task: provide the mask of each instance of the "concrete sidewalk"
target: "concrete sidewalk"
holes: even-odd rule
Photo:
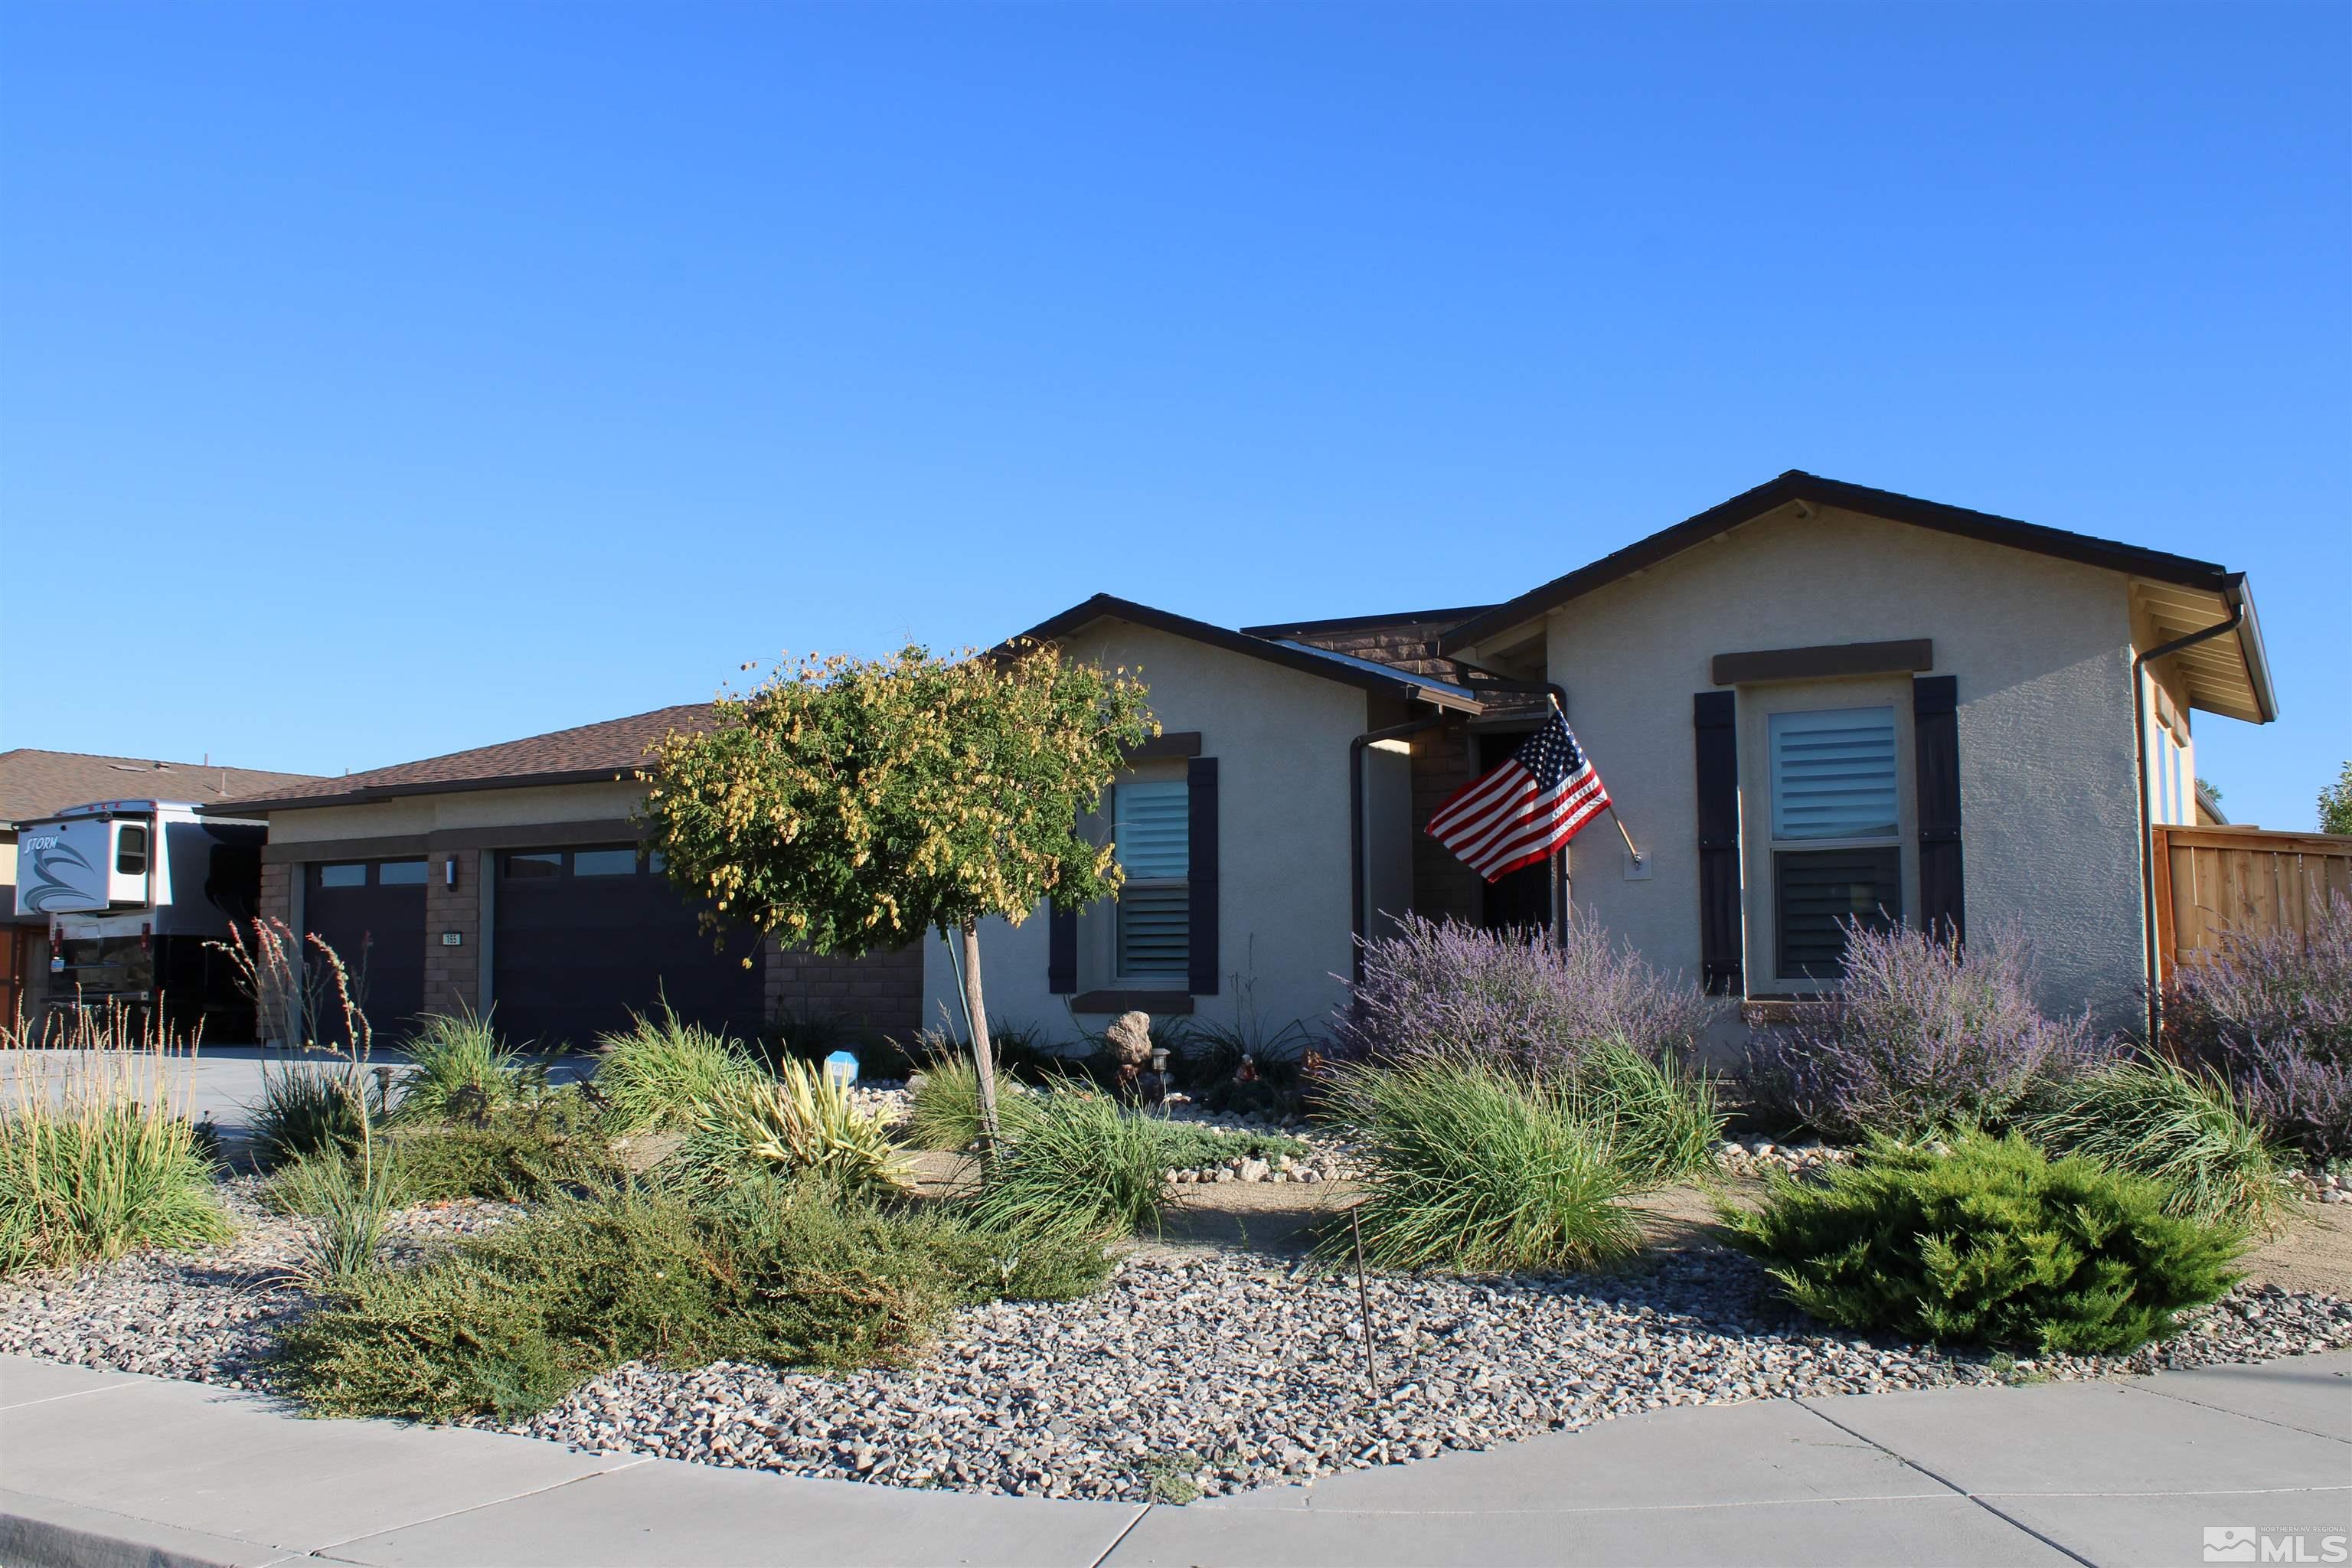
[[[2352,1535],[2352,1352],[2113,1383],[1927,1392],[1668,1410],[1497,1448],[1178,1508],[898,1490],[623,1456],[583,1455],[530,1439],[460,1430],[295,1419],[261,1398],[196,1385],[0,1356],[0,1561],[14,1567],[319,1563],[383,1565],[1024,1564],[1108,1568],[1133,1565],[1726,1563],[2191,1563],[2208,1561],[2327,1561],[2328,1538]],[[2245,1557],[2207,1557],[2208,1529],[2250,1531]]]

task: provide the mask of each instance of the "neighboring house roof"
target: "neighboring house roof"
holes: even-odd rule
[[[264,790],[312,784],[314,775],[113,756],[20,748],[0,752],[0,828],[44,818],[72,805],[131,798],[208,804]]]
[[[2215,666],[2205,670],[2201,706],[2260,722],[2276,718],[2277,708],[2246,577],[2215,563],[1790,470],[1763,484],[1472,617],[1442,635],[1438,649],[1449,654],[1488,642],[1588,593],[1633,574],[1774,510],[1797,502],[1827,506],[2118,572],[2135,579],[2189,592],[2186,599],[2164,595],[2151,611],[2168,633],[2197,628],[2175,626],[2170,618],[2181,606],[2204,605],[2217,623],[2242,607],[2244,615],[2233,638],[2237,678]],[[2191,670],[2192,692],[2198,691],[2198,672]]]
[[[340,777],[304,781],[299,787],[262,791],[214,809],[248,811],[358,804],[384,798],[486,789],[621,780],[646,763],[648,748],[673,731],[701,731],[712,721],[710,703],[687,704]]]
[[[1349,655],[1297,640],[1278,640],[1218,626],[1112,595],[1098,594],[1007,641],[1060,641],[1099,621],[1116,619],[1377,692],[1475,713],[1484,706],[1477,694],[1465,685],[1405,668]]]
[[[2200,826],[2212,825],[2228,826],[2229,819],[2222,810],[2219,797],[2203,780],[2198,780],[2195,786],[2195,802],[2200,818]]]

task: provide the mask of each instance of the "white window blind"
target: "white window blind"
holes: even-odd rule
[[[1114,841],[1118,862],[1129,879],[1184,879],[1189,873],[1189,803],[1187,784],[1180,780],[1121,783],[1114,788]]]
[[[1182,780],[1127,782],[1114,787],[1114,850],[1127,878],[1117,904],[1117,965],[1120,977],[1132,979],[1184,978],[1189,973],[1190,938],[1190,803],[1187,784]]]
[[[1772,834],[1780,841],[1891,837],[1897,833],[1897,790],[1895,730],[1892,707],[1776,713],[1769,718]]]

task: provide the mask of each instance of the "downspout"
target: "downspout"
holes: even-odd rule
[[[1350,740],[1349,763],[1350,778],[1351,982],[1360,982],[1362,972],[1362,948],[1368,916],[1364,846],[1365,816],[1363,752],[1370,743],[1406,736],[1441,724],[1445,715],[1442,712],[1360,734]]]
[[[2247,605],[2241,595],[2228,620],[2168,641],[2136,657],[2132,665],[2137,801],[2139,816],[2138,854],[2143,907],[2143,952],[2148,1046],[2155,1047],[2160,1029],[2161,1011],[2159,966],[2157,940],[2151,810],[2146,712],[2145,668],[2150,662],[2237,629],[2244,620]]]

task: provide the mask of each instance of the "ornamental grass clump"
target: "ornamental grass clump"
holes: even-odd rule
[[[171,1058],[182,1049],[194,1058],[197,1041],[177,1039],[158,1024],[142,1028],[119,1005],[83,1010],[65,1033],[31,1041],[21,1024],[0,1033],[0,1049],[17,1049],[13,1102],[0,1109],[0,1277],[30,1268],[69,1267],[149,1247],[189,1247],[226,1239],[233,1228],[214,1195],[213,1166],[187,1114],[187,1089],[171,1087]]]
[[[700,1122],[703,1109],[723,1089],[761,1080],[766,1075],[743,1043],[681,1019],[665,1004],[659,1017],[633,1012],[629,1029],[598,1037],[599,1061],[592,1081],[596,1094],[607,1107],[614,1131],[625,1136],[656,1131],[689,1131]]]
[[[1621,1168],[1633,1180],[1654,1186],[1711,1173],[1726,1124],[1711,1079],[1670,1058],[1653,1060],[1630,1043],[1606,1039],[1591,1048],[1568,1083],[1577,1114],[1601,1130]]]
[[[2166,1035],[2180,1050],[2197,1055],[2224,1073],[2263,1131],[2315,1163],[2352,1157],[2352,902],[2340,894],[2313,906],[2305,930],[2226,934],[2218,952],[2183,956],[2163,1006]]]
[[[2113,1055],[2114,1044],[2093,1028],[2087,1016],[2052,1020],[2035,1005],[2028,950],[2013,932],[1993,931],[1966,943],[1903,927],[1877,931],[1857,921],[1850,926],[1839,984],[1826,998],[1801,1006],[1792,1025],[1759,1033],[1740,1076],[1752,1106],[1769,1116],[1842,1140],[1923,1137],[1952,1130],[1998,1125],[2037,1083],[2071,1076]]]
[[[2208,1069],[2187,1068],[2159,1058],[2114,1061],[2072,1079],[2056,1081],[2031,1096],[2015,1119],[2025,1137],[2053,1156],[2082,1155],[2116,1170],[2154,1181],[2164,1190],[2166,1212],[2183,1217],[2263,1228],[2276,1221],[2286,1201],[2282,1154],[2247,1116],[2228,1083]]]
[[[488,1018],[467,1010],[456,1015],[428,1015],[406,1047],[410,1065],[399,1075],[391,1117],[394,1122],[429,1121],[484,1121],[520,1100],[531,1089],[521,1057],[503,1044]]]
[[[910,1092],[908,1133],[912,1147],[928,1151],[959,1153],[977,1144],[983,1131],[982,1101],[977,1068],[971,1058],[943,1039],[936,1040]],[[1024,1097],[1010,1073],[1000,1071],[995,1074],[995,1100],[1000,1120],[1019,1116]]]
[[[1348,1072],[1334,1086],[1332,1109],[1361,1142],[1367,1172],[1362,1198],[1354,1211],[1367,1261],[1387,1269],[1483,1272],[1574,1269],[1609,1263],[1634,1254],[1642,1237],[1633,1214],[1616,1201],[1634,1186],[1607,1137],[1570,1089],[1481,1063],[1440,1058]],[[1352,1257],[1354,1235],[1336,1228],[1323,1243],[1328,1257]]]
[[[1376,1061],[1466,1058],[1549,1076],[1571,1068],[1599,1041],[1618,1041],[1651,1059],[1691,1054],[1727,1007],[1677,974],[1662,973],[1592,921],[1571,921],[1562,942],[1536,928],[1497,931],[1405,914],[1394,936],[1364,942],[1362,971],[1339,1027],[1341,1053]]]
[[[2168,1215],[2161,1186],[2077,1156],[2052,1161],[2021,1137],[1967,1133],[1943,1150],[1879,1140],[1853,1163],[1830,1165],[1809,1185],[1775,1176],[1761,1209],[1721,1211],[1729,1241],[1763,1261],[1789,1300],[1816,1317],[1848,1330],[1891,1331],[1915,1340],[2048,1352],[2119,1354],[2179,1331],[2182,1313],[2217,1300],[2242,1277],[2231,1265],[2245,1246],[2243,1230]]]
[[[1001,1137],[977,1191],[965,1202],[964,1213],[978,1227],[1003,1234],[1056,1234],[1108,1237],[1156,1225],[1170,1197],[1167,1182],[1173,1145],[1166,1121],[1127,1109],[1107,1094],[1076,1089],[1020,1097],[1020,1110],[1003,1121]]]
[[[800,1061],[786,1058],[773,1079],[755,1078],[726,1083],[700,1108],[699,1120],[678,1153],[679,1166],[688,1179],[711,1187],[735,1186],[748,1180],[781,1177],[805,1180],[844,1194],[897,1191],[911,1185],[911,1173],[891,1142],[878,1116],[857,1109],[846,1086]]]

